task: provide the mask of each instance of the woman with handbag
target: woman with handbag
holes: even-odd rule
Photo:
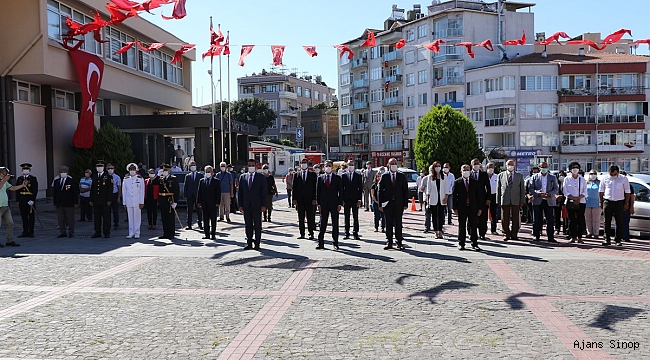
[[[580,170],[580,164],[576,162],[569,163],[570,175],[565,178],[563,184],[563,191],[566,198],[565,206],[566,206],[568,215],[571,243],[583,243],[582,237],[585,231],[586,226],[585,219],[585,215],[587,191],[587,185],[585,179],[579,174]]]

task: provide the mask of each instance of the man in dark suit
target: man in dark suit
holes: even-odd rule
[[[398,172],[397,159],[391,158],[388,163],[389,171],[382,176],[379,185],[379,193],[380,211],[384,212],[386,219],[387,226],[386,230],[387,246],[383,250],[388,250],[393,248],[393,233],[395,236],[398,250],[404,250],[402,228],[402,222],[403,212],[407,209],[409,192],[407,178],[403,173]]]
[[[17,178],[16,185],[25,184],[25,188],[20,190],[17,195],[17,200],[19,204],[19,208],[23,224],[23,232],[19,237],[27,237],[34,238],[35,214],[34,210],[35,206],[35,201],[39,190],[37,178],[31,174],[32,165],[29,163],[24,163],[20,165],[22,170],[22,175]]]
[[[363,192],[363,182],[362,175],[356,172],[354,168],[354,161],[350,160],[348,163],[347,172],[342,175],[343,185],[344,216],[345,220],[345,239],[349,239],[350,235],[350,212],[352,212],[353,222],[353,235],[355,240],[359,240],[359,226],[358,213],[362,198]]]
[[[316,194],[318,209],[321,215],[320,229],[318,239],[319,243],[316,249],[320,250],[324,249],[324,238],[328,222],[328,218],[331,214],[332,222],[332,234],[333,246],[335,250],[339,249],[338,245],[339,227],[339,213],[342,207],[343,201],[343,187],[341,178],[337,175],[333,173],[333,161],[327,160],[325,164],[325,173],[318,178]]]
[[[78,199],[79,195],[78,191],[79,187],[77,182],[68,176],[69,168],[66,166],[59,166],[59,179],[55,180],[53,184],[53,203],[57,211],[57,215],[60,234],[57,238],[62,238],[67,236],[71,238],[74,237],[75,221],[74,210],[78,208]],[[68,231],[66,235],[66,227]]]
[[[185,175],[184,186],[184,195],[187,205],[187,225],[186,230],[191,230],[192,226],[192,219],[195,206],[197,202],[197,193],[200,179],[204,178],[202,173],[197,172],[196,161],[191,161],[189,165],[190,173]],[[197,210],[198,225],[199,229],[202,229],[203,211]]]
[[[242,174],[239,181],[240,185],[238,196],[239,211],[243,213],[244,217],[247,241],[247,245],[243,250],[252,250],[250,249],[260,250],[262,223],[262,215],[266,210],[267,197],[268,196],[267,182],[264,175],[256,173],[256,161],[253,159],[248,159],[248,173]],[[256,235],[253,241],[253,231]]]
[[[102,229],[103,226],[104,238],[110,238],[110,214],[113,195],[113,176],[104,171],[105,167],[103,160],[98,160],[96,166],[96,175],[92,177],[92,182],[90,196],[90,204],[93,208],[94,216],[94,233],[92,238],[97,238],[101,237]]]
[[[471,177],[478,182],[479,191],[484,192],[483,197],[485,200],[482,204],[478,204],[481,210],[481,214],[478,220],[477,226],[478,228],[478,235],[481,240],[485,240],[485,236],[488,228],[487,221],[488,223],[488,208],[491,203],[491,188],[490,179],[487,173],[481,170],[481,161],[475,158],[472,161]]]
[[[316,205],[316,188],[317,176],[315,173],[308,171],[308,161],[305,157],[301,162],[301,170],[294,174],[293,187],[293,205],[297,207],[300,235],[297,239],[305,239],[305,216],[308,224],[309,238],[310,240],[314,240],[315,222],[315,212],[314,205]]]
[[[461,170],[462,176],[455,181],[453,195],[453,207],[455,215],[458,216],[459,223],[458,238],[458,250],[465,250],[465,242],[467,234],[467,223],[469,222],[470,239],[472,243],[472,249],[476,251],[482,251],[478,246],[477,237],[477,223],[483,212],[483,208],[485,203],[485,194],[484,190],[477,180],[471,176],[470,165],[462,165]]]
[[[175,175],[171,175],[171,166],[165,163],[162,167],[163,172],[161,176],[157,178],[157,182],[153,183],[159,185],[159,190],[158,203],[161,214],[161,220],[163,227],[163,235],[158,238],[162,239],[167,239],[171,240],[175,238],[175,224],[177,215],[176,211],[177,201],[180,191],[178,181]]]
[[[221,198],[221,189],[220,182],[214,174],[212,166],[205,166],[205,177],[202,177],[199,181],[196,197],[197,207],[202,213],[202,218],[205,222],[205,234],[203,239],[209,239],[216,240],[216,228],[217,216]]]

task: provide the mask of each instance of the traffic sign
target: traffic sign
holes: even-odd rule
[[[296,129],[296,140],[301,140],[303,139],[304,129],[301,127],[297,128]]]

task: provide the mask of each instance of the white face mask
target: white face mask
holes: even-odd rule
[[[494,169],[492,168],[488,168],[487,171],[487,173],[491,175],[492,174],[494,173]]]
[[[325,172],[329,174],[330,173],[332,172],[332,167],[328,166],[325,167]]]
[[[64,179],[67,178],[68,174],[66,173],[60,173],[60,178]]]
[[[301,163],[301,167],[302,169],[306,169],[308,168],[308,164],[306,163]]]
[[[23,169],[22,172],[24,175],[28,175],[30,174],[30,170],[28,169]]]
[[[134,170],[130,170],[129,172],[130,176],[134,176],[136,175],[136,171]]]
[[[589,176],[590,180],[594,181],[597,180],[597,174],[590,174]]]
[[[99,173],[102,173],[104,171],[104,167],[96,167],[96,171]]]
[[[559,178],[558,176],[558,181],[562,182],[565,178],[566,177],[561,176]]]
[[[390,171],[392,172],[396,172],[398,168],[398,166],[396,165],[390,165]]]
[[[220,167],[221,171],[224,172],[226,171],[226,167]]]
[[[211,179],[212,173],[208,172],[207,172],[205,173],[205,177],[209,179],[210,177]]]
[[[572,174],[577,174],[579,173],[579,169],[575,168],[574,168],[572,169],[571,170]]]
[[[197,167],[193,165],[194,166],[190,166],[190,170],[193,172],[196,171]]]
[[[240,173],[244,174],[243,173],[245,172],[243,168],[241,171],[240,169]]]
[[[480,170],[480,165],[476,164],[478,165],[473,165],[473,169],[475,172]]]
[[[114,169],[108,169],[108,173],[112,175],[114,173]]]
[[[438,173],[441,171],[441,167],[435,167],[435,172]]]
[[[463,178],[469,178],[470,174],[470,171],[462,171],[462,174]]]
[[[167,170],[163,171],[163,176],[166,177],[169,175],[169,171],[165,171]]]
[[[155,173],[149,173],[149,178],[153,178],[157,175]]]
[[[450,170],[449,168],[444,168],[443,170],[445,174],[448,174]]]
[[[248,171],[249,173],[253,173],[255,172],[255,168],[254,166],[250,166],[249,168],[248,166]]]
[[[263,169],[263,173],[266,174],[270,173],[269,172],[269,169]]]
[[[320,168],[315,168],[314,171],[317,175],[318,174],[321,172]]]
[[[509,165],[508,167],[507,165],[507,170],[511,172],[514,171],[515,167],[513,165]]]
[[[348,166],[348,170],[350,173],[354,172],[355,169],[354,166]]]

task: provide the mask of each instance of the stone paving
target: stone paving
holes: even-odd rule
[[[406,251],[383,251],[384,233],[373,233],[372,213],[360,211],[362,240],[340,240],[341,251],[331,250],[330,234],[326,235],[326,251],[315,250],[315,242],[297,239],[296,214],[282,197],[275,202],[274,223],[265,223],[261,252],[244,251],[242,215],[232,215],[233,224],[219,223],[216,241],[201,239],[202,232],[181,229],[175,241],[157,239],[160,231],[143,230],[141,239],[126,239],[126,226],[112,231],[112,239],[90,239],[91,223],[78,223],[75,239],[57,239],[55,214],[42,205],[39,213],[45,229],[37,227],[35,239],[18,239],[22,247],[0,249],[0,359],[438,359],[645,359],[650,358],[650,279],[650,246],[647,239],[636,239],[620,248],[601,248],[595,240],[579,246],[566,244],[531,243],[530,226],[523,227],[520,241],[503,242],[499,236],[480,243],[484,252],[458,251],[455,246],[456,227],[446,226],[445,240],[422,233],[424,213],[408,211],[405,215]],[[16,229],[20,229],[20,218],[15,210]]]

